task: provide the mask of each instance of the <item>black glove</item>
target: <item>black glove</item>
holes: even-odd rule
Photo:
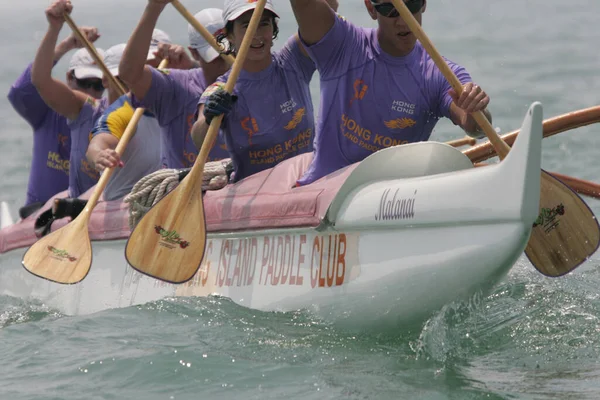
[[[237,96],[231,94],[226,91],[223,87],[219,87],[209,96],[208,100],[205,104],[203,113],[205,118],[206,123],[209,125],[215,116],[224,115],[231,111],[233,104],[237,99]]]

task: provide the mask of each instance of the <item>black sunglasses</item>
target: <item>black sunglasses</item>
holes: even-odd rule
[[[88,89],[92,88],[97,91],[102,91],[105,89],[102,83],[102,79],[77,79],[72,73],[72,76],[75,80],[78,86],[83,89]]]
[[[393,18],[397,17],[400,15],[392,3],[375,3],[374,0],[371,0],[372,5],[373,5],[377,12],[386,17]],[[411,13],[414,14],[418,13],[422,8],[424,4],[424,0],[408,0],[405,4]]]

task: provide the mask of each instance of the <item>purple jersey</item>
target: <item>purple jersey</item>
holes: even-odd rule
[[[316,67],[309,57],[303,54],[297,36],[292,36],[281,50],[273,54],[270,66],[264,70],[256,73],[242,71],[235,85],[234,94],[238,97],[232,109],[223,120],[221,134],[224,138],[234,164],[236,181],[273,166],[284,160],[313,150],[314,114],[309,88],[309,84]],[[199,103],[204,104],[218,85],[222,85],[227,81],[230,71],[218,79],[202,96]]]
[[[321,81],[321,107],[315,142],[315,156],[309,168],[298,184],[307,184],[339,169],[362,160],[374,152],[391,146],[427,140],[440,117],[450,117],[449,108],[452,100],[448,93],[450,85],[419,42],[407,56],[393,57],[383,51],[378,43],[377,30],[358,27],[338,16],[333,27],[320,42],[308,47],[308,51],[317,65]],[[471,78],[464,68],[446,60],[451,68],[462,83],[470,82]]]
[[[78,116],[75,120],[69,120],[69,126],[71,130],[71,137],[72,141],[70,162],[69,193],[69,197],[78,197],[96,184],[99,178],[100,174],[88,161],[86,157],[86,152],[90,142],[92,129],[108,105],[108,98],[104,97],[99,100],[95,100],[88,96]]]
[[[8,98],[14,108],[31,126],[33,130],[33,143],[32,162],[29,177],[26,201],[26,205],[36,202],[44,203],[57,193],[67,189],[69,182],[69,163],[71,143],[71,134],[66,119],[49,108],[41,97],[31,81],[31,63],[13,85],[9,91]]]
[[[146,95],[142,100],[133,97],[134,106],[146,107],[154,113],[161,128],[162,154],[163,166],[169,168],[184,168],[193,166],[199,152],[191,139],[191,129],[195,121],[198,101],[207,86],[202,69],[198,68],[190,70],[182,70],[168,69],[162,70],[152,69],[152,81],[151,86]],[[230,157],[223,141],[218,140],[209,154],[208,162]]]

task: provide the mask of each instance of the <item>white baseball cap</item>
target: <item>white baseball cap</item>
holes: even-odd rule
[[[171,40],[168,34],[163,31],[159,29],[154,29],[153,31],[152,38],[147,58],[147,61],[152,60],[155,58],[154,52],[158,51],[158,47],[159,43],[163,43],[172,44]]]
[[[226,21],[233,21],[239,17],[247,11],[255,9],[257,5],[257,0],[225,0],[224,4],[223,19]],[[279,15],[276,13],[271,0],[267,0],[265,6],[265,10],[269,10],[279,19]]]
[[[110,73],[114,76],[119,76],[119,65],[124,51],[127,43],[120,43],[122,44],[115,45],[106,50],[104,60],[106,66]]]
[[[221,9],[213,8],[208,8],[199,12],[194,16],[199,23],[207,29],[215,38],[224,31],[225,23],[223,19],[223,12]],[[196,49],[204,61],[208,63],[216,59],[220,55],[191,24],[188,24],[188,34],[190,47]]]
[[[70,60],[68,71],[73,71],[75,78],[80,79],[86,79],[93,78],[102,79],[103,72],[96,64],[94,60],[86,49],[82,48],[74,53]],[[96,50],[101,59],[104,60],[105,56],[105,51],[97,47]]]

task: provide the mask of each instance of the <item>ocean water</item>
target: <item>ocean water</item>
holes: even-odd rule
[[[598,254],[573,273],[558,279],[544,278],[523,256],[489,296],[477,295],[467,302],[448,304],[420,325],[377,333],[351,333],[326,324],[303,309],[293,313],[266,313],[243,308],[224,298],[176,298],[84,316],[70,317],[37,302],[0,296],[0,399],[299,399],[600,399],[600,281]],[[541,101],[547,118],[598,104],[600,83],[600,55],[598,51],[600,2],[577,0],[566,3],[555,0],[501,1],[438,0],[429,2],[422,25],[438,49],[448,58],[467,67],[476,82],[490,94],[494,126],[505,132],[518,128],[530,103]],[[0,1],[1,50],[5,60],[0,68],[0,86],[5,93],[33,56],[47,26],[43,12],[49,0],[29,0],[20,2]],[[31,152],[31,129],[12,109],[4,96],[0,96],[0,199],[8,202],[14,211],[24,202]],[[588,126],[543,140],[543,168],[589,180],[599,180],[600,164],[596,125]],[[105,48],[127,40],[147,3],[142,0],[77,0],[72,18],[80,25],[97,25],[102,36],[97,45]],[[187,43],[187,23],[170,7],[157,23],[178,43]],[[341,2],[340,13],[359,25],[373,26],[361,0]],[[274,0],[281,14],[279,45],[297,29],[288,1]],[[445,120],[437,125],[432,139],[443,141],[462,137],[462,133]],[[193,12],[216,4],[205,0],[181,2]],[[56,77],[63,77],[69,56],[55,66]],[[600,211],[598,200],[585,199],[597,215]],[[318,105],[318,79],[313,80],[314,103]]]

